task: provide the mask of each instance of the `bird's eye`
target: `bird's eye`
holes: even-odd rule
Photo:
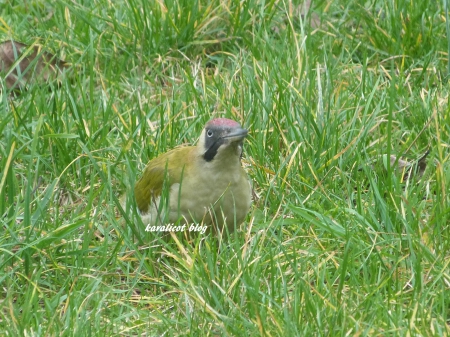
[[[209,130],[207,132],[207,136],[210,137],[214,136],[213,135],[213,131]]]

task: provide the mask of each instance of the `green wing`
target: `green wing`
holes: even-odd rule
[[[191,153],[194,147],[191,146],[185,147],[174,149],[150,161],[146,167],[141,177],[135,185],[135,196],[138,208],[143,213],[148,212],[150,201],[160,196],[164,185],[164,178],[168,178],[168,186],[180,182],[184,167],[191,160]]]

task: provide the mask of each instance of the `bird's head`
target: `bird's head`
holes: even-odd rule
[[[248,135],[248,130],[242,128],[238,122],[224,118],[216,118],[207,123],[201,135],[197,146],[201,152],[204,159],[207,162],[229,158],[233,156],[240,158],[242,151],[243,140]]]

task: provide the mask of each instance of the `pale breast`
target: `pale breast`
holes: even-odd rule
[[[246,217],[251,205],[251,187],[246,174],[242,167],[223,167],[222,169],[204,170],[201,177],[195,177],[189,172],[185,172],[185,176],[181,183],[171,184],[167,202],[161,201],[160,197],[155,198],[150,204],[149,210],[146,214],[142,214],[143,224],[158,225],[166,223],[175,224],[179,219],[181,223],[192,224],[197,224],[216,225],[221,229],[225,223],[229,231],[233,231],[234,227],[240,225]],[[164,206],[169,205],[169,210]]]
[[[216,224],[221,228],[226,223],[230,230],[234,228],[234,224],[239,225],[244,219],[250,207],[251,201],[251,188],[246,176],[242,174],[240,166],[238,170],[231,170],[222,174],[216,172],[211,174],[205,174],[203,179],[185,179],[181,185],[181,195],[179,183],[172,185],[170,195],[171,220],[176,221],[181,216],[185,218],[186,222],[195,223]]]

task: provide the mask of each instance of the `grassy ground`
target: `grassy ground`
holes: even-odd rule
[[[252,336],[444,336],[450,334],[450,202],[449,191],[450,117],[448,105],[448,29],[442,1],[383,1],[329,0],[313,2],[314,24],[300,15],[297,2],[247,0],[157,1],[135,0],[26,1],[0,0],[0,38],[39,44],[70,63],[73,72],[58,85],[33,85],[13,99],[3,92],[0,105],[0,332],[10,336],[101,336],[110,335],[187,336]],[[194,246],[157,241],[145,230],[135,213],[120,214],[118,207],[121,194],[133,201],[131,188],[148,160],[176,146],[195,142],[204,124],[215,115],[236,119],[250,130],[243,160],[254,186],[255,199],[249,216],[234,238],[226,242],[208,236]],[[386,159],[391,155],[413,162],[430,148],[424,175],[413,174],[407,179]]]

